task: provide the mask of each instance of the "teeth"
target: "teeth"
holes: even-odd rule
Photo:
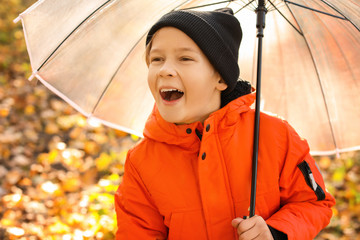
[[[183,93],[181,92],[183,91],[176,89],[161,89],[161,92],[164,92],[162,93],[167,92],[171,92],[175,91]]]

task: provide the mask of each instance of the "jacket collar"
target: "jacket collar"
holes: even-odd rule
[[[145,125],[144,134],[145,137],[156,141],[178,146],[187,149],[194,149],[194,144],[198,144],[201,142],[195,132],[197,130],[202,132],[203,128],[203,124],[200,122],[196,122],[189,124],[178,125],[165,121],[161,116],[155,104],[153,110],[148,119]],[[211,114],[208,119],[205,120],[205,125],[210,122],[227,126],[235,124],[241,113],[249,110],[255,99],[255,92],[248,94],[240,97],[232,101],[222,108]]]

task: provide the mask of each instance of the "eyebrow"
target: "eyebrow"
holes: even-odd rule
[[[197,53],[196,49],[186,47],[175,49],[178,51],[189,51]]]
[[[183,47],[179,48],[176,48],[175,51],[178,52],[189,51],[194,53],[198,53],[198,51],[196,49],[187,47]],[[157,52],[161,52],[161,49],[156,48],[152,48],[149,53]]]

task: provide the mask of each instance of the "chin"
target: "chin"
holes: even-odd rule
[[[177,116],[172,115],[174,114],[165,114],[160,111],[160,114],[164,120],[170,123],[173,123],[178,125],[192,123],[190,122],[186,121],[182,118],[178,116],[180,115],[178,113],[176,114]]]
[[[160,108],[159,111],[162,118],[166,121],[171,123],[175,123],[179,122],[179,118],[176,116],[175,115],[175,114],[170,113],[167,111],[162,111]]]
[[[179,124],[177,125],[182,124],[183,124],[182,121],[177,118],[174,117],[162,116],[164,120],[170,123]]]

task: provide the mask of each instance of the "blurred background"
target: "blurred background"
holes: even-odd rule
[[[116,228],[116,219],[113,201],[113,196],[121,180],[127,150],[138,141],[138,137],[103,126],[97,122],[89,121],[39,83],[26,80],[31,74],[31,68],[20,23],[14,25],[13,20],[23,11],[36,1],[33,0],[10,0],[0,5],[0,209],[0,239],[59,239],[63,240],[80,239],[113,239]],[[342,155],[338,158],[331,156],[315,157],[323,175],[328,189],[335,197],[338,202],[333,209],[333,217],[329,225],[317,236],[316,240],[325,239],[360,240],[360,152],[351,152]]]

